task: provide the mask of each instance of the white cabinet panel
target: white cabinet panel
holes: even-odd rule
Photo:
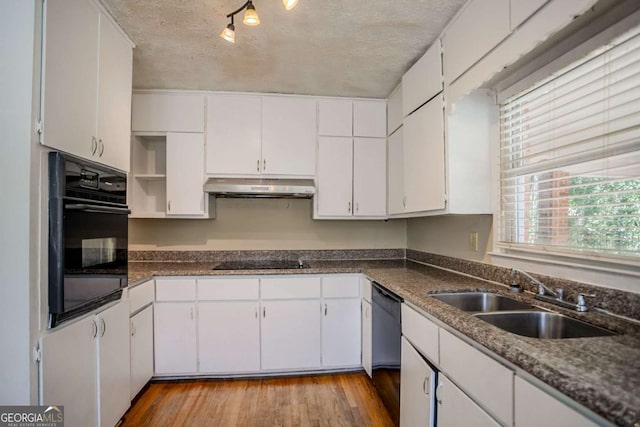
[[[584,416],[535,386],[516,376],[514,384],[515,402],[515,426],[522,427],[553,426],[552,425],[567,427],[589,427],[598,425]]]
[[[129,307],[126,300],[104,311],[99,314],[98,364],[99,408],[99,426],[115,426],[130,406],[130,348],[129,325]]]
[[[255,372],[260,371],[260,321],[258,316],[259,304],[256,300],[255,302],[203,302],[199,304],[198,313],[199,373],[222,373]]]
[[[463,426],[486,427],[496,427],[500,425],[449,380],[444,374],[440,373],[436,393],[438,405],[437,416],[437,427],[458,427]]]
[[[399,84],[389,97],[387,103],[387,132],[389,136],[397,129],[402,125],[403,113],[402,84]]]
[[[382,101],[353,101],[353,136],[360,137],[386,137],[387,133],[386,125],[387,121],[386,112],[386,102]]]
[[[363,276],[360,279],[360,285],[361,289],[360,292],[363,299],[368,302],[371,302],[372,290],[372,285],[370,280]]]
[[[402,77],[402,104],[403,116],[407,116],[438,93],[442,91],[443,87],[442,71],[441,48],[440,40],[438,38],[429,48],[426,52]]]
[[[215,94],[207,96],[207,127],[206,150],[206,174],[259,174],[262,168],[261,146],[262,142],[261,129],[262,101],[260,96],[240,95]]]
[[[470,395],[487,409],[501,422],[508,425],[512,424],[513,414],[513,384],[514,372],[462,341],[445,330],[440,329],[440,365],[443,371]]]
[[[359,275],[333,275],[322,277],[322,298],[360,298],[360,286]]]
[[[322,99],[318,101],[318,134],[324,136],[352,136],[353,132],[353,106],[352,101],[348,100],[326,99]]]
[[[104,15],[100,15],[99,83],[98,90],[97,133],[99,140],[98,155],[99,161],[125,171],[130,170],[130,145],[132,82],[132,69],[133,63],[132,49],[129,43],[108,20]]]
[[[435,364],[439,364],[439,330],[438,326],[416,311],[405,304],[401,306],[402,324],[402,333],[422,354]]]
[[[94,315],[67,326],[61,326],[42,338],[42,360],[41,364],[42,380],[42,404],[53,404],[65,406],[65,423],[70,426],[88,426],[97,425],[97,368],[96,345],[97,326]]]
[[[195,279],[184,279],[165,278],[161,279],[156,279],[156,301],[192,301],[196,299],[196,283]]]
[[[131,369],[130,398],[134,399],[135,397],[153,376],[154,370],[154,355],[153,351],[154,347],[153,336],[153,307],[149,306],[134,316],[130,320],[130,344],[131,352],[130,357]]]
[[[262,173],[270,175],[304,175],[311,176],[315,175],[316,107],[316,101],[310,98],[274,97],[262,97]]]
[[[390,215],[403,213],[405,209],[404,206],[405,199],[404,176],[404,149],[403,128],[401,127],[388,138],[387,164],[388,170],[387,186],[388,202],[388,212]]]
[[[406,199],[405,212],[415,212],[441,209],[445,208],[445,172],[443,116],[443,97],[438,96],[404,119],[403,129],[404,145],[404,183]]]
[[[262,301],[261,338],[262,370],[291,370],[320,367],[320,352],[321,332],[320,301],[314,300],[300,301],[296,300],[288,301]]]
[[[435,373],[408,341],[403,336],[402,340],[400,394],[400,427],[434,426],[435,416],[435,408],[431,407],[433,401],[432,396],[435,390]]]
[[[361,352],[362,354],[362,366],[370,378],[372,377],[372,327],[371,306],[371,302],[366,300],[362,300],[361,316],[362,322],[362,338],[361,342],[362,348]]]
[[[129,313],[134,313],[154,301],[155,297],[154,280],[150,280],[146,282],[129,289]]]
[[[473,0],[466,5],[464,10],[449,25],[442,39],[444,54],[444,73],[445,81],[449,84],[485,55],[500,42],[510,34],[510,0]]]
[[[361,299],[336,299],[323,301],[322,334],[322,367],[338,367],[357,366],[361,365]]]
[[[137,93],[132,96],[132,130],[144,132],[204,132],[204,121],[205,117],[204,102],[204,95],[199,94],[169,93]]]
[[[321,281],[320,277],[265,277],[261,278],[261,299],[295,299],[310,298],[319,299],[321,294]]]
[[[318,187],[317,191],[318,215],[323,216],[350,216],[352,209],[352,195],[353,151],[352,138],[336,137],[320,137],[318,153]]]
[[[198,301],[215,300],[259,300],[259,278],[256,277],[250,278],[240,276],[236,277],[231,277],[208,279],[197,279],[198,293]]]
[[[203,215],[205,210],[205,199],[207,195],[203,192],[204,174],[204,164],[203,160],[204,146],[204,133],[168,133],[166,142],[167,168],[167,215]]]
[[[156,374],[188,374],[197,372],[196,334],[195,311],[195,303],[160,302],[155,304],[154,321],[155,369]]]
[[[547,2],[549,0],[510,0],[510,26],[511,30],[515,29]]]
[[[386,216],[386,140],[383,138],[354,138],[353,145],[353,212],[354,216]]]

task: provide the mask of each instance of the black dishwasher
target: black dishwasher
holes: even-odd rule
[[[400,402],[400,376],[401,354],[401,308],[402,298],[373,281],[372,294],[372,378],[377,391],[395,424],[399,426]]]

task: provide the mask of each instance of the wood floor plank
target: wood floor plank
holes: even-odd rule
[[[363,373],[346,373],[340,374],[254,379],[163,381],[151,383],[135,401],[123,419],[122,427],[144,426],[155,427],[173,426],[288,427],[302,426],[335,427],[368,426],[387,427],[393,425],[388,413],[377,395],[369,378]]]

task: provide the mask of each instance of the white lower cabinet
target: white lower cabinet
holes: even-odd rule
[[[436,391],[437,405],[437,427],[451,427],[468,426],[481,427],[497,426],[501,425],[485,412],[470,398],[450,381],[444,374],[440,373]]]
[[[65,405],[65,422],[71,426],[114,426],[129,407],[130,368],[129,363],[129,332],[128,320],[129,316],[128,301],[123,301],[98,314],[81,320],[68,326],[63,326],[42,338],[41,343],[42,354],[41,373],[42,405]]]
[[[367,374],[372,378],[372,326],[371,307],[371,303],[363,299],[362,302],[361,316],[362,328],[362,341],[361,339],[362,351],[361,362],[364,369]]]
[[[200,302],[198,309],[198,347],[199,373],[223,373],[256,372],[260,370],[260,332],[259,305],[258,301],[244,302]]]
[[[261,302],[262,316],[261,338],[262,370],[291,370],[317,368],[321,366],[320,355],[321,332],[320,315],[320,304],[318,300],[288,300],[284,301],[265,301]]]
[[[133,316],[130,320],[131,381],[130,386],[130,398],[133,400],[136,396],[152,377],[154,373],[154,361],[153,322],[153,306],[151,304]]]
[[[338,299],[324,300],[323,304],[322,331],[322,366],[327,368],[334,367],[361,366],[361,298],[353,299]]]
[[[154,338],[155,348],[155,374],[192,374],[197,372],[196,330],[195,313],[195,302],[157,302],[155,306]]]
[[[436,376],[435,372],[412,345],[403,336],[402,340],[400,394],[401,398],[400,413],[400,427],[427,426],[434,427],[435,415],[435,407],[432,407],[433,397],[435,386]]]

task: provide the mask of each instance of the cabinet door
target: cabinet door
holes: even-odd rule
[[[432,398],[432,394],[435,388],[435,373],[429,366],[422,357],[404,337],[402,339],[400,397],[400,427],[425,426],[433,426],[435,419],[435,412],[432,403],[436,401]]]
[[[438,93],[443,90],[441,51],[441,44],[438,38],[426,52],[402,77],[402,92],[403,116],[407,116]]]
[[[128,171],[130,167],[130,146],[132,79],[132,48],[128,42],[117,30],[105,16],[101,14],[100,19],[99,81],[98,85],[97,136],[99,140],[98,155],[99,161],[121,170]]]
[[[130,393],[130,398],[133,399],[147,383],[153,375],[153,307],[149,306],[130,319],[131,372]]]
[[[356,299],[323,300],[322,335],[322,367],[348,367],[361,365],[361,299]]]
[[[257,301],[253,302],[200,302],[198,310],[199,373],[222,373],[255,372],[260,371],[260,323],[258,315],[259,306]]]
[[[445,172],[443,116],[443,102],[442,97],[438,96],[404,119],[404,165],[405,169],[404,182],[406,198],[406,212],[414,212],[443,209],[445,205]]]
[[[129,323],[129,312],[128,301],[124,301],[101,313],[97,316],[99,320],[98,357],[99,375],[99,400],[100,426],[115,426],[119,420],[124,414],[130,405],[130,346]]]
[[[260,96],[236,95],[222,95],[216,94],[207,96],[207,126],[206,149],[206,174],[237,174],[250,175],[259,174],[262,168],[261,159],[261,125],[262,103]]]
[[[353,101],[353,135],[357,137],[386,137],[387,134],[386,123],[387,125],[386,102],[376,101]]]
[[[396,131],[402,124],[403,115],[402,94],[402,84],[399,84],[389,97],[387,103],[387,130],[389,136]]]
[[[42,142],[48,146],[89,159],[97,149],[96,130],[96,115],[98,76],[99,11],[90,1],[66,0],[47,1],[45,11],[46,15],[44,71],[44,85],[43,89],[44,105]]]
[[[382,138],[354,138],[353,147],[354,147],[353,162],[353,212],[355,216],[375,216],[384,217],[386,214],[386,200],[387,196],[386,183],[387,179],[386,168],[386,139]]]
[[[204,95],[200,94],[168,93],[143,93],[132,95],[132,130],[144,132],[204,132],[205,111],[204,106]]]
[[[319,137],[318,161],[317,202],[319,216],[352,216],[353,147],[351,138],[331,137]]]
[[[318,100],[318,134],[324,136],[342,136],[349,137],[353,135],[353,106],[352,101],[347,100],[327,99]]]
[[[41,375],[42,404],[65,406],[65,423],[70,426],[91,426],[97,424],[97,377],[96,372],[97,366],[96,345],[97,326],[94,315],[67,326],[61,326],[42,338],[41,343],[42,352]]]
[[[388,198],[388,212],[390,215],[403,213],[405,200],[404,175],[404,151],[403,128],[401,127],[388,138],[388,160],[387,158],[388,172],[387,190]]]
[[[371,303],[363,299],[362,302],[362,310],[361,314],[362,318],[362,366],[371,379],[372,375],[372,328],[371,307]]]
[[[263,107],[262,116],[262,173],[269,175],[292,175],[315,176],[316,111],[316,101],[308,98],[274,97],[263,97],[262,102]]]
[[[203,215],[205,207],[204,203],[205,195],[203,191],[204,173],[203,151],[204,147],[204,135],[200,133],[167,133],[167,140],[167,215]]]
[[[156,303],[154,313],[154,337],[155,359],[155,370],[157,374],[184,374],[197,372],[196,336],[195,315],[195,303],[172,303]]]
[[[440,373],[438,377],[438,384],[436,392],[437,404],[437,427],[443,427],[473,426],[476,427],[494,427],[500,425],[449,380],[444,374]]]
[[[545,425],[549,426],[554,425],[566,427],[589,427],[598,425],[576,411],[535,386],[516,376],[514,384],[515,402],[515,425],[519,427],[533,427]]]
[[[320,326],[321,322],[320,311],[320,302],[316,300],[291,300],[287,301],[267,301],[261,303],[262,312],[261,325],[261,342],[262,370],[291,370],[320,367],[320,345],[321,341]]]

